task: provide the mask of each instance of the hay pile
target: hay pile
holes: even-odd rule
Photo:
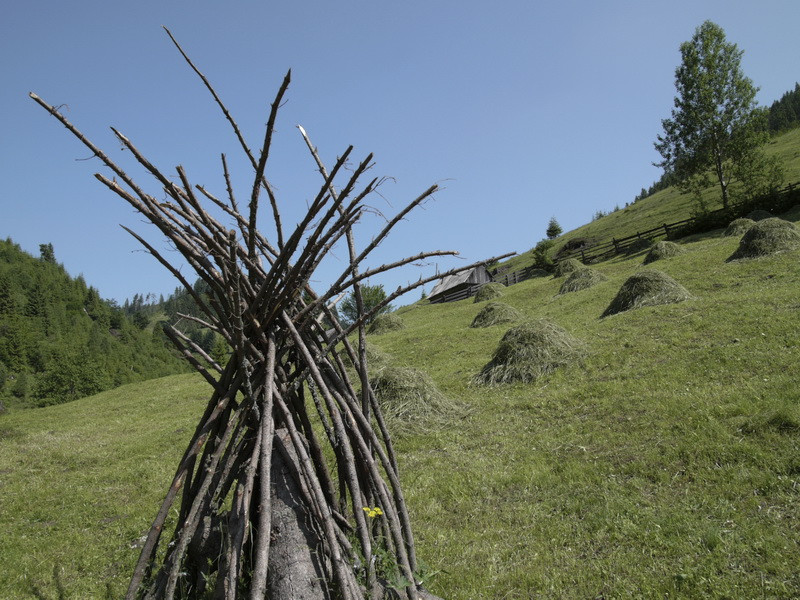
[[[556,278],[564,276],[584,267],[583,263],[578,260],[573,258],[569,258],[558,262],[554,270],[554,277]]]
[[[747,218],[737,218],[729,224],[723,233],[724,236],[740,236],[747,232],[755,222],[754,220]]]
[[[522,324],[509,330],[502,338],[490,361],[474,379],[475,383],[492,385],[502,383],[522,382],[528,383],[561,367],[578,361],[586,355],[584,345],[559,326],[549,321],[543,319]]]
[[[750,212],[746,217],[747,218],[755,222],[771,218],[774,216],[769,212],[761,209],[757,209]]]
[[[476,316],[469,327],[476,328],[488,327],[497,324],[517,321],[521,318],[521,314],[514,308],[502,302],[489,302]]]
[[[572,272],[564,281],[558,293],[563,294],[587,289],[597,284],[607,280],[606,276],[597,270],[586,267],[584,267]]]
[[[367,333],[370,334],[378,335],[392,331],[403,329],[405,325],[400,317],[393,313],[387,313],[376,316],[368,328]]]
[[[682,302],[692,297],[686,289],[670,277],[662,272],[653,270],[646,270],[633,275],[624,283],[615,297],[601,316],[604,317],[646,306],[654,306]]]
[[[389,428],[394,434],[423,432],[464,417],[467,412],[464,406],[447,398],[441,393],[428,375],[422,371],[409,367],[385,366],[370,373],[370,384]]]
[[[788,251],[800,248],[800,231],[794,223],[777,218],[768,218],[752,225],[742,237],[738,249],[726,260],[748,259],[771,255],[780,252]]]
[[[505,291],[505,287],[502,283],[492,282],[484,285],[479,289],[474,298],[474,303],[476,303],[494,299],[502,296]]]
[[[366,356],[368,367],[370,373],[375,369],[381,368],[389,364],[392,360],[392,356],[371,343],[366,343]],[[347,354],[343,352],[342,355],[343,360],[350,369],[354,368],[352,362]],[[358,377],[357,373],[354,372],[350,374],[357,379]]]
[[[651,249],[644,259],[643,264],[648,264],[663,259],[672,257],[680,254],[684,252],[684,249],[679,245],[673,242],[667,241],[658,241]]]
[[[635,254],[642,251],[649,249],[653,245],[653,241],[649,239],[645,238],[638,238],[629,245],[624,248],[624,252],[629,255]]]

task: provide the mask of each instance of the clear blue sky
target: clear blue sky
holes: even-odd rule
[[[220,92],[253,146],[259,146],[269,106],[287,68],[294,78],[280,116],[268,176],[276,187],[287,223],[295,223],[320,181],[295,126],[302,123],[329,164],[350,143],[357,158],[375,152],[375,174],[392,177],[372,203],[388,215],[435,182],[444,185],[434,201],[402,223],[369,265],[432,249],[455,249],[470,262],[511,251],[525,252],[541,238],[552,215],[567,231],[588,221],[596,211],[624,205],[661,175],[651,163],[659,158],[652,144],[671,108],[680,46],[705,19],[713,19],[744,52],[743,70],[760,87],[759,102],[768,105],[800,81],[800,3],[795,0],[736,0],[501,2],[459,0],[257,2],[48,0],[4,3],[0,11],[0,237],[10,237],[35,256],[40,243],[53,243],[57,259],[74,275],[81,274],[105,296],[122,302],[136,293],[169,293],[178,284],[117,225],[121,223],[146,234],[152,228],[91,176],[102,167],[69,133],[26,95],[32,90],[51,104],[63,105],[66,116],[114,158],[131,165],[108,128],[115,125],[167,173],[184,164],[192,180],[224,195],[219,154],[238,155],[235,139],[205,90],[175,51],[160,25],[168,26]],[[435,272],[433,265],[372,281],[393,289],[404,281]],[[335,258],[319,274],[318,287],[345,264]],[[381,223],[367,220],[359,230],[363,245]],[[239,184],[247,182],[246,164],[235,165]],[[453,260],[439,260],[440,271],[451,267]]]

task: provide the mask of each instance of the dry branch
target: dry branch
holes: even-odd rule
[[[168,336],[214,391],[150,530],[125,599],[190,597],[248,598],[287,597],[281,582],[289,570],[296,598],[432,598],[415,581],[418,559],[391,438],[369,384],[363,326],[372,315],[360,299],[361,280],[433,256],[457,254],[451,251],[422,252],[376,268],[362,268],[372,252],[403,218],[437,191],[434,185],[398,212],[361,251],[357,250],[352,229],[379,180],[360,181],[373,162],[370,154],[338,185],[353,148],[347,148],[328,171],[302,127],[301,132],[323,179],[302,221],[284,239],[279,206],[265,175],[278,111],[291,79],[288,73],[274,99],[258,159],[252,153],[232,116],[208,81],[167,31],[186,61],[203,82],[229,122],[253,170],[247,216],[239,211],[226,157],[221,155],[228,202],[223,202],[201,186],[193,186],[183,167],[176,167],[180,185],[172,181],[115,128],[113,133],[170,198],[158,203],[56,110],[34,94],[30,95],[94,153],[125,185],[98,173],[97,179],[149,219],[209,287],[206,294],[198,294],[179,270],[141,236],[126,228],[192,295],[204,317],[182,315],[222,335],[233,350],[224,369],[172,325],[164,328]],[[319,263],[343,237],[348,244],[349,264],[327,289],[318,295],[308,284]],[[331,299],[351,289],[357,295],[358,319],[345,330],[331,311]],[[269,196],[277,242],[274,246],[256,227],[262,187]],[[301,531],[310,542],[306,549],[280,543],[277,531]],[[234,219],[236,229],[228,230],[203,207],[204,199]],[[175,528],[169,540],[161,534],[181,490]],[[357,370],[361,391],[354,388],[339,352],[344,352]],[[394,556],[395,568],[378,573],[377,552]],[[388,301],[441,275],[399,288]],[[346,335],[359,330],[358,348],[354,350]],[[367,517],[363,507],[379,506],[382,513]],[[400,589],[389,590],[387,580],[403,580]],[[302,561],[313,560],[313,568],[299,569]],[[208,365],[220,373],[219,379],[210,374]],[[317,432],[313,420],[323,424]]]

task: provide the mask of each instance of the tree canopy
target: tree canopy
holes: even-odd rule
[[[56,260],[52,243],[41,244],[38,259],[25,252],[11,240],[0,240],[0,401],[11,409],[64,402],[126,383],[186,371],[184,363],[164,339],[134,324],[135,315],[128,316],[112,302],[101,298],[98,290],[86,284],[82,277],[72,278]]]
[[[766,111],[759,109],[755,98],[757,90],[752,81],[743,74],[740,63],[743,53],[735,43],[728,42],[722,28],[711,21],[705,21],[696,31],[691,40],[680,46],[682,61],[675,73],[676,93],[671,118],[662,120],[664,134],[658,136],[655,146],[664,159],[656,164],[675,176],[680,190],[693,192],[698,197],[703,190],[715,184],[719,186],[723,207],[729,207],[732,183],[746,196],[752,197],[780,185],[782,177],[777,163],[768,159],[760,149],[768,137],[766,126]]]
[[[374,285],[365,284],[361,286],[361,292],[364,312],[369,312],[387,299],[387,295],[382,284]],[[351,291],[343,300],[339,307],[339,313],[342,321],[346,324],[352,324],[358,317],[359,313],[355,293]],[[394,308],[391,304],[387,304],[373,315],[366,323],[370,322],[377,316],[389,312]]]

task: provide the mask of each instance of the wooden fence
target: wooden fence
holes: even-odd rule
[[[700,216],[669,223],[622,238],[616,238],[587,247],[561,253],[558,258],[559,261],[574,257],[587,265],[609,259],[617,255],[633,251],[642,239],[651,242],[660,238],[674,239],[702,231],[714,229],[725,225],[734,219],[758,208],[776,213],[788,210],[792,205],[800,200],[800,183],[792,183],[771,195],[753,202],[736,204],[727,209],[719,209]],[[498,281],[508,286],[538,275],[539,270],[531,266],[514,272],[493,275],[493,281]]]
[[[733,205],[729,208],[712,211],[704,215],[669,223],[622,238],[617,238],[587,247],[559,254],[558,261],[575,258],[586,264],[594,263],[609,259],[617,255],[634,251],[642,240],[651,242],[659,238],[675,239],[693,233],[710,230],[722,226],[728,222],[757,208],[773,212],[781,212],[787,210],[800,199],[800,183],[793,183],[773,194],[754,202]],[[507,286],[516,284],[536,276],[548,275],[546,271],[531,266],[511,272],[496,271],[492,276],[492,282],[497,282]],[[436,303],[457,301],[474,296],[483,284],[476,284],[436,298]]]
[[[435,299],[431,299],[429,303],[435,303],[452,302],[468,298],[474,296],[481,287],[486,284],[482,283],[476,283],[449,293],[447,292],[437,295]]]
[[[539,275],[547,275],[548,273],[543,270],[530,266],[519,270],[511,272],[497,272],[491,275],[492,279],[492,282],[497,282],[507,286],[513,285]]]

